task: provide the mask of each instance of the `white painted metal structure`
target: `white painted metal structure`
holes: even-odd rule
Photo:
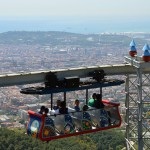
[[[137,57],[132,58],[130,57],[125,57],[125,62],[124,64],[114,65],[96,66],[84,67],[76,68],[64,69],[56,70],[42,71],[26,73],[10,74],[0,75],[0,87],[17,85],[24,84],[29,84],[45,82],[46,80],[46,76],[49,72],[53,72],[57,75],[58,79],[64,79],[64,77],[69,77],[74,76],[85,77],[89,74],[88,73],[93,71],[103,69],[107,76],[108,75],[126,75],[126,82],[125,86],[126,94],[126,99],[125,103],[126,109],[126,137],[127,149],[137,149],[138,146],[138,150],[146,150],[150,149],[150,125],[145,124],[147,119],[145,113],[145,109],[149,108],[148,112],[149,110],[150,112],[150,89],[149,91],[150,83],[150,63],[146,63],[141,60],[141,58]]]
[[[150,148],[150,126],[149,122],[150,118],[146,115],[150,110],[150,72],[144,72],[145,68],[149,69],[150,67],[150,63],[141,61],[142,60],[127,58],[129,57],[125,57],[125,61],[130,64],[136,69],[136,73],[135,75],[127,74],[126,77],[126,83],[125,87],[126,93],[126,100],[125,104],[126,108],[126,137],[127,149],[136,150],[138,147],[138,150],[149,150]]]
[[[119,65],[112,65],[98,66],[82,67],[78,68],[62,69],[57,70],[41,71],[36,72],[12,74],[0,75],[0,86],[7,86],[23,84],[28,84],[44,82],[45,80],[46,74],[50,72],[55,72],[57,76],[58,79],[64,79],[64,77],[69,77],[74,76],[85,77],[87,76],[89,72],[101,69],[103,69],[107,75],[123,75],[127,73],[134,73],[136,72],[134,68],[130,65],[126,64],[121,64]]]
[[[57,70],[41,71],[25,73],[7,74],[0,75],[0,87],[6,86],[10,86],[24,84],[29,84],[45,82],[46,81],[45,77],[47,73],[51,72],[55,72],[59,80],[60,79],[64,79],[64,77],[69,77],[74,76],[85,77],[87,76],[89,72],[101,69],[103,69],[107,76],[108,75],[119,75],[132,74],[136,74],[136,69],[131,64],[123,63],[125,64],[111,65],[98,66],[82,67],[78,68],[62,69]],[[145,73],[150,72],[150,68],[144,68],[143,71]]]

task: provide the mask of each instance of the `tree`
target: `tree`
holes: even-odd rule
[[[149,118],[150,120],[150,112],[149,110],[146,114],[146,118]]]
[[[8,150],[15,150],[13,143],[12,145],[11,143],[7,149]]]

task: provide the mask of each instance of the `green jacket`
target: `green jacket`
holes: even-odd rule
[[[92,97],[90,100],[89,98],[88,105],[88,106],[95,107],[94,101],[95,101]]]

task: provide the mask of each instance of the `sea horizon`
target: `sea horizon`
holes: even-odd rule
[[[105,32],[114,33],[119,33],[132,32],[136,32],[149,33],[150,31],[149,25],[150,21],[146,20],[143,20],[139,22],[139,20],[119,20],[95,19],[89,19],[82,20],[78,19],[73,20],[73,19],[66,20],[60,19],[16,19],[10,19],[0,18],[1,23],[0,26],[0,33],[2,33],[10,31],[56,31],[67,32],[83,34],[88,34],[107,33]]]

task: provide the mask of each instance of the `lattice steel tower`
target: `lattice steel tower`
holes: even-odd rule
[[[125,92],[126,90],[126,99],[125,103],[126,111],[126,116],[125,120],[126,128],[126,139],[127,149],[130,150],[150,150],[150,72],[146,71],[145,72],[146,68],[150,68],[150,62],[144,62],[138,57],[125,57],[125,62],[129,64],[135,68],[136,74],[132,75],[133,74],[127,74],[126,77]],[[143,71],[144,68],[144,73]]]

